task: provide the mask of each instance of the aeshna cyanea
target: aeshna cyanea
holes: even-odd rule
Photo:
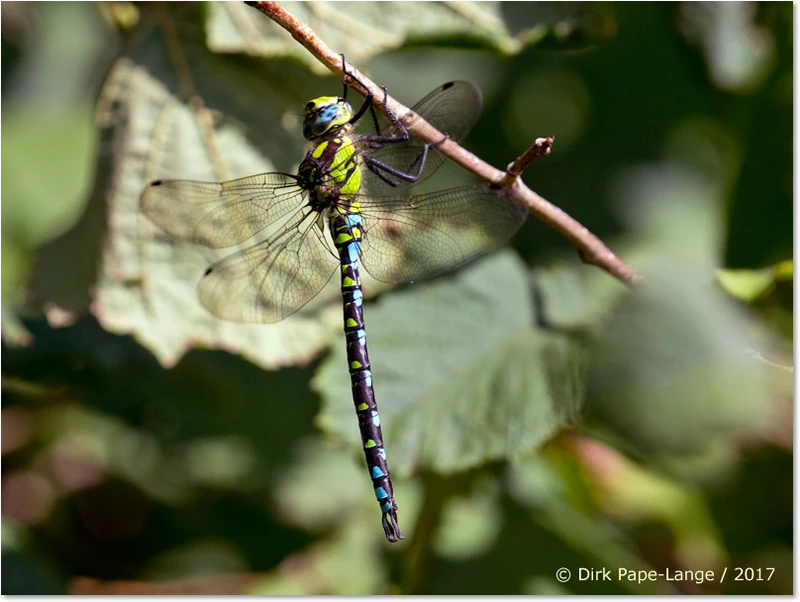
[[[323,288],[336,270],[340,268],[347,353],[355,406],[366,460],[381,511],[384,530],[388,541],[402,540],[372,382],[363,317],[360,262],[375,279],[396,284],[423,279],[441,273],[503,243],[521,226],[527,215],[525,208],[497,195],[487,184],[476,184],[416,195],[400,194],[410,183],[428,178],[444,160],[433,147],[409,138],[404,126],[388,111],[391,124],[387,132],[358,136],[349,131],[373,104],[371,95],[355,113],[344,97],[319,97],[306,104],[303,133],[310,145],[297,174],[267,173],[220,183],[174,180],[155,180],[145,190],[140,201],[143,212],[158,226],[175,237],[217,249],[240,244],[290,214],[284,225],[263,241],[220,260],[207,269],[198,286],[199,300],[210,312],[221,318],[243,322],[276,322],[299,310]],[[481,110],[481,91],[470,82],[456,81],[441,85],[411,109],[454,140],[462,140],[473,126]]]

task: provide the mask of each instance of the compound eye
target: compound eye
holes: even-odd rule
[[[307,103],[304,108],[305,111],[311,111],[314,109],[315,105],[316,104],[312,101],[311,101]]]

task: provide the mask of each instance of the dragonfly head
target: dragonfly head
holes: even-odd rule
[[[308,141],[319,137],[328,135],[337,131],[349,123],[353,115],[352,107],[341,97],[319,97],[308,102],[305,107],[305,116],[303,126],[303,135]]]

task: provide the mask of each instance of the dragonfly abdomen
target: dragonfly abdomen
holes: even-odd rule
[[[392,542],[402,539],[396,516],[397,509],[384,448],[379,416],[372,381],[362,306],[363,298],[360,279],[359,256],[362,234],[362,217],[356,212],[345,212],[340,209],[332,212],[330,220],[331,231],[341,264],[341,286],[344,305],[344,328],[347,345],[347,356],[354,402],[365,456],[376,498],[382,511],[382,523],[387,539]]]

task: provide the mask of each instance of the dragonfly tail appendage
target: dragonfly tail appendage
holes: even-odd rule
[[[404,539],[399,529],[397,518],[397,509],[384,448],[379,416],[372,381],[362,309],[363,295],[361,288],[358,257],[361,241],[361,216],[356,213],[335,213],[331,218],[331,231],[341,260],[342,290],[344,305],[344,328],[347,345],[347,356],[355,407],[366,461],[376,498],[382,511],[382,524],[388,541],[393,542]]]
[[[389,511],[383,513],[382,518],[382,524],[387,540],[393,543],[406,538],[401,534],[397,520],[396,507],[392,507]]]

